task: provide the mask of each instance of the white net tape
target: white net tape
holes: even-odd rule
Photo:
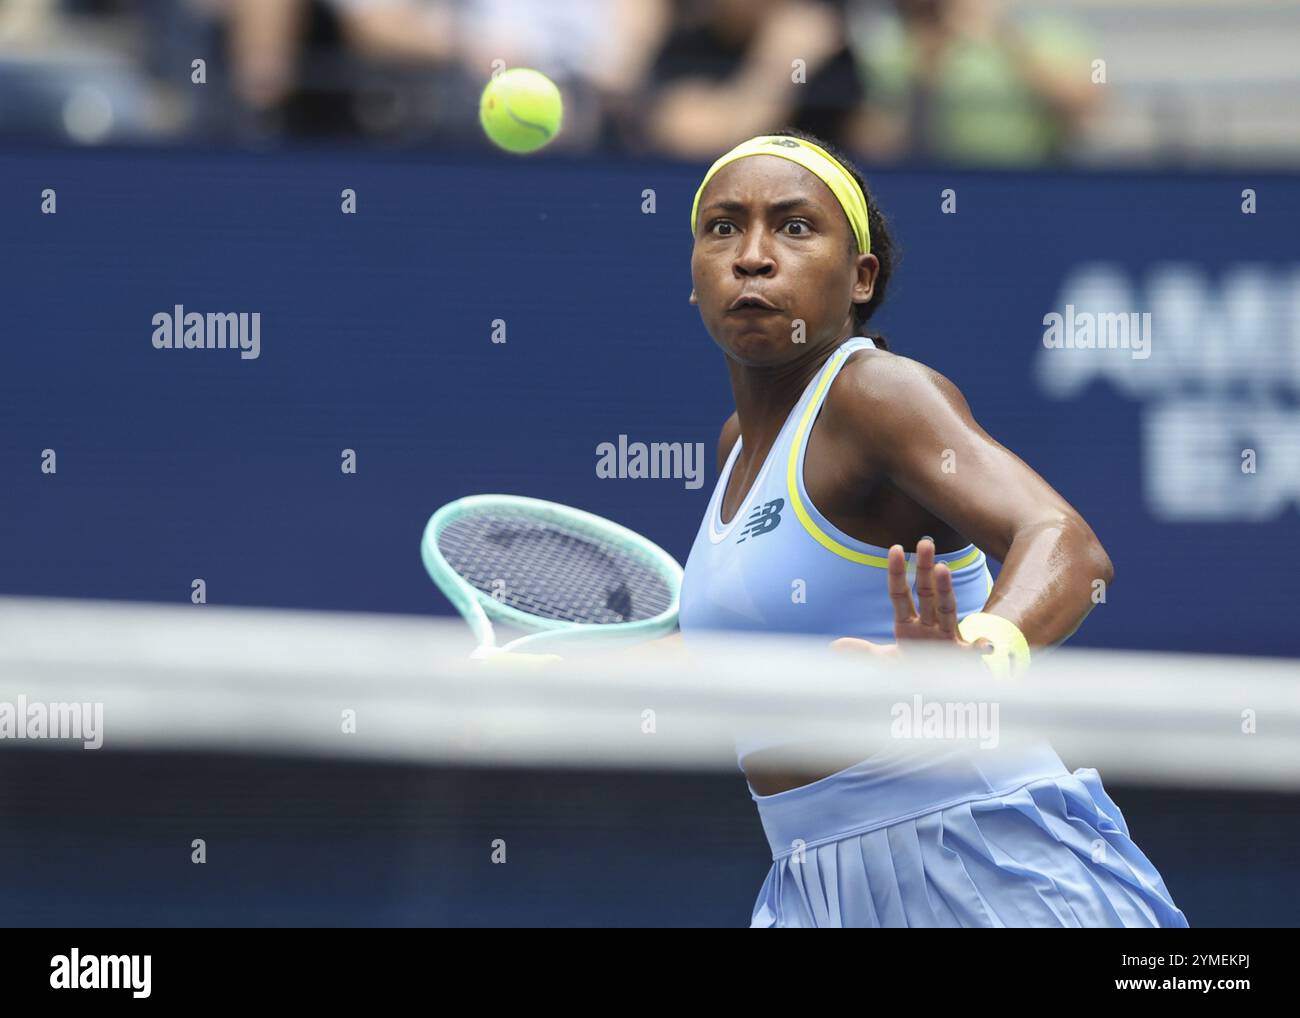
[[[404,617],[0,598],[0,736],[15,738],[14,725],[33,704],[101,704],[104,747],[200,749],[461,763],[672,768],[735,768],[730,736],[737,731],[779,731],[808,745],[811,762],[898,737],[902,720],[915,738],[969,738],[986,745],[1033,734],[1047,737],[1069,766],[1097,766],[1107,777],[1140,783],[1300,789],[1300,665],[1298,661],[1063,649],[1038,656],[1027,678],[998,681],[954,655],[912,654],[902,667],[826,651],[827,640],[762,636],[724,637],[693,645],[688,657],[645,647],[622,653],[577,654],[546,668],[496,667],[467,659],[473,644],[461,622]]]

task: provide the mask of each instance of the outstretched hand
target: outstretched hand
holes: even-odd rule
[[[907,560],[902,546],[896,544],[890,548],[888,558],[888,592],[894,611],[894,632],[897,643],[888,645],[857,638],[839,638],[831,643],[831,648],[838,651],[863,652],[879,656],[894,656],[906,643],[918,641],[935,641],[983,652],[985,640],[974,643],[963,640],[959,634],[956,600],[951,573],[946,563],[935,563],[935,545],[931,538],[923,538],[917,543],[915,582],[918,606],[914,603],[907,577]]]

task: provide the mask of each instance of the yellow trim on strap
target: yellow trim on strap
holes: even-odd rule
[[[957,559],[945,563],[951,571],[955,572],[975,562],[982,553],[978,548],[972,546],[972,550],[965,555]]]
[[[798,494],[798,473],[799,453],[815,412],[821,403],[821,399],[833,376],[837,357],[842,361],[850,355],[845,352],[837,352],[828,362],[798,425],[791,447],[787,469],[787,493],[795,514],[807,532],[821,545],[839,556],[860,564],[888,569],[888,558],[863,552],[847,547],[822,531],[809,514]],[[976,561],[982,553],[973,546],[971,551],[957,559],[946,563],[951,571],[956,571]]]

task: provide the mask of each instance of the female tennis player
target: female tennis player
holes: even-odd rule
[[[1094,580],[1111,581],[1112,564],[1087,523],[1044,479],[980,428],[957,387],[930,367],[888,351],[882,339],[863,336],[863,327],[884,299],[896,252],[885,222],[858,169],[829,145],[803,132],[785,131],[744,142],[712,164],[694,198],[691,300],[726,357],[736,408],[720,432],[718,482],[686,564],[679,623],[688,647],[691,633],[719,629],[826,634],[838,650],[891,655],[910,641],[942,641],[1019,673],[1032,648],[1059,644],[1079,626],[1093,604]],[[1069,772],[1046,742],[988,752],[893,746],[828,773],[802,773],[787,747],[747,737],[736,746],[775,860],[753,910],[752,926],[1187,926],[1158,872],[1129,837],[1125,820],[1092,768]],[[805,582],[806,600],[790,597],[794,579]],[[1003,563],[994,585],[986,553]]]

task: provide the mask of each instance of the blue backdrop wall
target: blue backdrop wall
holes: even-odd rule
[[[205,579],[209,603],[433,613],[449,611],[421,570],[417,542],[429,512],[458,495],[499,490],[564,501],[623,521],[684,559],[712,488],[717,431],[732,408],[724,363],[690,304],[688,209],[700,168],[673,164],[495,160],[337,154],[29,153],[0,155],[5,348],[0,377],[0,592],[188,602],[193,578]],[[1300,478],[1300,263],[1294,254],[1300,181],[1259,173],[1191,176],[881,172],[870,176],[905,250],[881,325],[895,350],[934,365],[962,387],[983,425],[1054,483],[1091,521],[1117,564],[1116,583],[1074,642],[1093,645],[1280,654],[1300,654],[1300,633],[1286,623],[1295,599]],[[260,355],[154,349],[152,317],[179,304],[192,311],[261,313]],[[704,443],[707,468],[701,488],[679,479],[600,479],[596,448],[623,435],[630,441]],[[1044,316],[1150,313],[1149,346],[1102,350],[1048,349]],[[357,214],[341,213],[343,189],[356,190]],[[341,472],[342,450],[356,450],[357,473]],[[506,343],[492,342],[494,319],[506,322]],[[644,213],[645,189],[654,189],[656,211]]]

